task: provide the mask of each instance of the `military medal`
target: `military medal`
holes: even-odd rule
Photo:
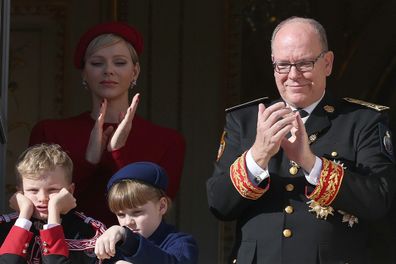
[[[313,200],[311,200],[306,203],[309,205],[309,212],[313,212],[316,214],[316,218],[318,218],[326,220],[329,215],[334,215],[334,209],[330,206],[322,206],[318,203]]]
[[[348,223],[349,228],[350,227],[353,227],[353,225],[358,223],[358,218],[356,216],[352,215],[340,210],[337,211],[342,215],[343,215],[342,221],[344,224],[344,222]]]

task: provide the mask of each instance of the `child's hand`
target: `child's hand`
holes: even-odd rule
[[[72,194],[65,188],[63,188],[57,193],[51,194],[49,198],[48,209],[48,224],[60,224],[60,214],[65,214],[71,210],[72,209],[76,207],[76,200]]]
[[[116,252],[115,247],[116,243],[121,240],[125,240],[126,232],[124,228],[120,226],[114,225],[105,231],[96,241],[95,248],[95,252],[96,256],[100,259],[108,259],[114,256]]]
[[[52,208],[57,208],[58,212],[62,214],[66,214],[68,212],[72,209],[76,207],[76,200],[72,194],[65,188],[63,188],[57,193],[52,194],[51,193],[48,208],[49,206],[49,210]]]
[[[25,196],[22,192],[18,191],[19,192],[14,193],[11,198],[10,197],[9,204],[10,208],[14,209],[14,210],[19,212],[19,217],[27,219],[29,219],[32,217],[34,210],[34,205],[30,199]]]

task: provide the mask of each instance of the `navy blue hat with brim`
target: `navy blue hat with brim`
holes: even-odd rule
[[[111,177],[107,185],[107,191],[109,191],[112,186],[116,183],[128,179],[133,180],[137,180],[151,185],[162,190],[166,191],[168,184],[168,177],[164,169],[158,165],[154,163],[150,162],[135,162],[137,163],[132,163],[122,168]]]

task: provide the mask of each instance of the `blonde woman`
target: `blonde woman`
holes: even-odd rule
[[[182,136],[174,130],[156,125],[140,117],[135,114],[139,100],[139,94],[135,95],[130,104],[128,93],[136,83],[140,73],[139,56],[143,50],[143,41],[140,33],[133,27],[127,24],[119,22],[110,22],[93,26],[82,36],[75,50],[75,67],[81,70],[83,86],[90,91],[92,100],[91,110],[74,117],[60,120],[45,120],[38,123],[32,130],[30,144],[45,142],[56,143],[62,146],[70,155],[75,165],[74,181],[76,185],[76,197],[79,201],[79,208],[103,221],[108,225],[115,222],[115,218],[106,210],[102,208],[105,203],[104,191],[106,183],[112,174],[125,165],[133,162],[145,160],[155,162],[163,166],[169,175],[170,185],[168,195],[173,199],[178,189],[183,164],[185,149],[185,144]]]

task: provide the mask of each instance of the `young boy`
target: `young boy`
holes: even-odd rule
[[[10,198],[10,207],[18,212],[0,216],[0,241],[2,245],[0,251],[0,263],[97,263],[98,261],[93,253],[93,248],[97,237],[103,233],[105,228],[103,224],[71,209],[77,206],[73,196],[74,188],[72,181],[73,164],[68,155],[57,145],[42,144],[29,147],[19,158],[16,166],[17,182],[17,192]]]
[[[166,224],[163,218],[170,205],[170,200],[165,194],[168,182],[167,176],[164,170],[159,166],[150,162],[137,162],[125,166],[112,176],[107,185],[108,195],[108,203],[110,210],[117,216],[120,226],[116,225],[111,227],[96,241],[95,252],[99,259],[110,259],[110,261],[104,263],[132,263],[136,264],[147,263],[175,263],[192,264],[197,263],[198,257],[198,249],[194,238],[190,235],[184,233],[178,232],[174,226]]]

